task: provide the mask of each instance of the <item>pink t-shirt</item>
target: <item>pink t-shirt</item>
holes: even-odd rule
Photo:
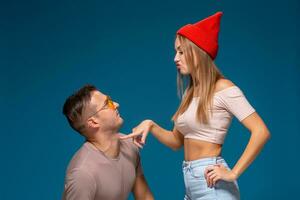
[[[179,116],[175,122],[176,129],[184,135],[184,138],[188,138],[206,141],[219,144],[223,144],[226,135],[230,124],[234,115],[240,121],[241,121],[251,114],[255,112],[255,110],[250,104],[247,100],[242,91],[236,86],[232,86],[215,93],[213,99],[212,115],[210,119],[209,124],[202,124],[197,120],[196,115],[198,104],[198,98],[196,97],[193,98],[188,108],[184,113]]]
[[[133,143],[131,139],[130,139],[120,141],[120,152],[118,158],[115,159],[111,159],[107,157],[101,152],[95,148],[91,143],[85,142],[73,157],[67,169],[63,196],[62,200],[123,200],[127,199],[129,194],[132,190],[136,177],[143,174],[138,149]]]

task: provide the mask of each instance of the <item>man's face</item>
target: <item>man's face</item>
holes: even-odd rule
[[[88,122],[92,118],[99,126],[103,131],[110,130],[118,130],[121,126],[123,124],[123,120],[120,116],[119,112],[118,111],[119,104],[113,101],[109,100],[107,95],[105,95],[99,91],[93,91],[91,94],[91,99],[90,103],[87,107],[86,112],[88,116],[92,114],[92,116],[88,118]]]

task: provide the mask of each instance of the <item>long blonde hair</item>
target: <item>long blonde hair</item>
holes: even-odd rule
[[[217,80],[224,77],[221,72],[216,66],[210,56],[204,51],[189,40],[181,35],[176,36],[180,42],[183,53],[185,57],[186,63],[190,73],[188,76],[184,76],[178,72],[177,75],[177,87],[178,93],[182,99],[181,103],[178,109],[174,115],[173,114],[172,120],[177,120],[178,116],[186,111],[192,100],[194,96],[198,97],[197,120],[201,123],[207,124],[209,122],[210,114],[210,110],[212,106],[212,102],[215,88]],[[189,79],[186,82],[185,78]],[[184,90],[185,94],[183,96]]]

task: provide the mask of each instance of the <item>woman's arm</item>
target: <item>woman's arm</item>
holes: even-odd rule
[[[262,149],[264,145],[270,137],[270,133],[265,124],[258,114],[256,112],[251,115],[242,121],[242,123],[246,128],[250,130],[251,134],[251,136],[247,145],[242,155],[232,170],[236,175],[237,177],[235,178],[238,178],[253,161],[260,152]]]
[[[152,124],[150,128],[150,132],[162,143],[175,151],[176,150],[180,149],[183,146],[184,142],[184,138],[182,134],[175,128],[174,127],[173,131],[169,131],[164,129],[154,122],[152,120],[150,123]]]
[[[225,166],[217,166],[211,167],[206,169],[206,175],[207,181],[209,186],[214,186],[216,182],[221,179],[228,181],[233,181],[237,179],[247,168],[253,161],[262,149],[267,140],[270,138],[270,134],[265,124],[258,114],[255,112],[249,116],[242,121],[242,124],[251,132],[251,136],[247,145],[243,153],[240,158],[231,171],[226,170]]]
[[[121,139],[133,138],[136,145],[140,147],[145,144],[146,138],[149,132],[150,132],[162,143],[170,148],[174,150],[177,150],[183,146],[184,140],[183,136],[179,131],[174,128],[173,131],[169,131],[161,127],[153,121],[151,120],[144,120],[144,121],[140,123],[137,127],[134,128],[132,133],[126,136],[121,137]]]

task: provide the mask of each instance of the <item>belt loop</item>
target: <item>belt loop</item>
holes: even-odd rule
[[[186,174],[188,171],[191,171],[191,163],[190,162],[186,162],[184,167],[185,171]]]

